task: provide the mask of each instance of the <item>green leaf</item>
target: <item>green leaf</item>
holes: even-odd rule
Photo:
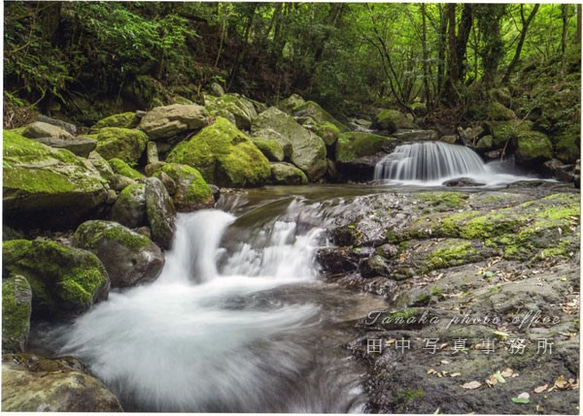
[[[526,404],[530,403],[529,398],[519,397],[513,397],[512,400],[514,403],[521,404]]]

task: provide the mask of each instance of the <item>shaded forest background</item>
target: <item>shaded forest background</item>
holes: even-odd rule
[[[4,21],[4,127],[15,127],[25,122],[36,111],[88,125],[109,114],[170,103],[178,96],[198,102],[211,83],[218,83],[229,92],[236,92],[270,104],[295,93],[316,101],[337,115],[363,115],[377,107],[392,107],[411,112],[421,105],[427,122],[455,123],[482,117],[479,107],[494,98],[515,110],[518,117],[528,117],[542,107],[556,106],[556,120],[580,119],[581,5],[572,4],[527,4],[277,3],[65,2],[6,2]]]

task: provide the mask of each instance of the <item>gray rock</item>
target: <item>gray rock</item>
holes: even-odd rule
[[[78,156],[84,157],[88,157],[91,152],[97,147],[97,140],[84,137],[72,137],[68,138],[54,137],[39,137],[31,139],[54,148],[66,149]]]
[[[149,141],[147,144],[147,164],[149,164],[159,162],[159,158],[157,145],[155,142]]]
[[[127,228],[120,224],[111,221],[91,220],[80,225],[75,232],[73,239],[74,246],[93,252],[103,263],[109,275],[112,287],[120,288],[132,286],[141,282],[154,280],[161,273],[164,263],[164,257],[161,250],[150,239]]]
[[[162,182],[157,178],[147,178],[145,181],[145,188],[146,210],[148,222],[152,233],[152,239],[164,249],[170,249],[175,229],[175,222],[176,212],[172,200]]]
[[[276,107],[282,111],[290,115],[297,108],[305,104],[305,100],[298,94],[293,94],[287,98],[282,100],[277,103]]]
[[[271,163],[271,167],[272,171],[271,176],[269,182],[275,185],[303,185],[308,183],[308,179],[302,170],[288,163]]]
[[[35,121],[41,122],[53,125],[65,129],[69,133],[74,136],[77,134],[77,128],[74,124],[53,118],[44,115],[40,115],[36,117]]]
[[[122,190],[110,212],[110,219],[119,223],[129,228],[136,228],[147,224],[145,190],[145,184],[141,183],[133,183]]]
[[[2,352],[25,352],[30,328],[30,319],[32,308],[32,291],[30,285],[24,276],[17,275],[8,278],[4,278],[2,282]]]
[[[208,114],[204,108],[196,104],[190,105],[174,104],[169,106],[157,107],[148,112],[141,120],[138,129],[144,131],[151,140],[155,140],[171,138],[177,134],[184,132],[198,130],[207,125],[207,120]]]
[[[210,114],[216,116],[221,116],[227,118],[241,130],[249,130],[253,121],[257,116],[257,112],[253,103],[237,94],[227,94],[219,97],[207,96],[205,98],[205,107]]]
[[[393,137],[402,141],[428,141],[437,140],[438,136],[437,132],[433,130],[405,129],[399,129],[395,132],[391,133],[391,137]]]
[[[114,394],[105,387],[103,383],[85,372],[81,363],[74,358],[70,357],[57,358],[52,360],[30,354],[7,354],[2,356],[2,410],[6,412],[123,412],[122,408]]]
[[[222,86],[219,84],[215,82],[212,82],[209,88],[211,94],[216,97],[220,97],[226,94]]]
[[[292,155],[293,151],[292,144],[289,138],[285,137],[280,133],[270,128],[263,128],[265,129],[252,130],[252,138],[260,138],[265,140],[274,141],[279,144],[283,151],[283,157],[289,159]]]

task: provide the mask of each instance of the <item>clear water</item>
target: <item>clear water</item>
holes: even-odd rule
[[[432,186],[438,186],[451,179],[462,178],[467,178],[486,186],[497,186],[523,180],[532,180],[537,178],[515,173],[506,165],[502,163],[484,163],[480,156],[472,150],[464,146],[438,142],[419,142],[399,146],[390,154],[376,164],[374,176],[374,180],[385,180],[390,183],[394,184]]]

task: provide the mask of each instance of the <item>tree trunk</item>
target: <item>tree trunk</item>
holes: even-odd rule
[[[524,16],[524,4],[520,4],[520,8],[522,24],[522,28],[516,50],[513,58],[511,62],[508,67],[504,77],[502,81],[503,84],[508,84],[509,79],[520,59],[521,52],[526,38],[526,34],[529,26],[533,20],[541,4],[535,4],[531,12],[526,20]]]
[[[432,99],[429,84],[430,71],[429,67],[427,45],[427,31],[426,12],[426,8],[425,3],[421,3],[420,5],[422,20],[422,48],[423,70],[423,83],[424,89],[425,101],[428,107],[431,107]]]
[[[456,53],[457,73],[456,71],[457,78],[453,81],[457,82],[464,79],[466,72],[466,60],[467,46],[470,34],[470,32],[473,20],[472,10],[473,4],[465,3],[463,9],[456,42]]]
[[[568,28],[569,8],[569,4],[561,4],[562,18],[562,26],[561,49],[561,72],[562,76],[566,76],[567,58],[567,44]]]

